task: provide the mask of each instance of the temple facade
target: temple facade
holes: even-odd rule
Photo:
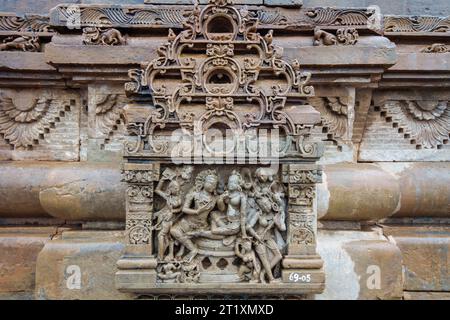
[[[280,299],[450,299],[450,5],[445,1],[412,1],[239,0],[17,1],[0,1],[0,299],[153,299],[254,297]]]

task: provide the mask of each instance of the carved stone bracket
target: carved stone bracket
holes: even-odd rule
[[[0,136],[14,149],[21,149],[30,150],[46,137],[55,126],[55,124],[62,121],[67,113],[71,111],[74,103],[72,100],[54,99],[46,96],[36,97],[36,92],[25,90],[12,93],[0,93]]]
[[[335,141],[340,144],[345,143],[351,143],[353,134],[353,126],[355,118],[354,113],[354,107],[351,102],[352,98],[350,94],[348,97],[317,97],[309,98],[308,101],[321,113],[322,125],[327,134],[327,139]]]

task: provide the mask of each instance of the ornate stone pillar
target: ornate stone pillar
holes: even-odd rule
[[[283,182],[287,185],[288,193],[288,225],[287,236],[288,242],[287,249],[287,253],[282,262],[283,269],[282,276],[284,282],[305,283],[313,283],[322,288],[324,284],[324,276],[321,270],[323,263],[320,257],[316,252],[317,230],[317,200],[316,185],[322,182],[322,167],[314,164],[285,164],[283,167]]]
[[[126,248],[125,254],[117,263],[119,270],[116,275],[116,284],[119,286],[131,286],[135,283],[152,283],[156,282],[156,270],[157,262],[153,250],[154,245],[152,235],[154,181],[159,181],[159,165],[151,163],[146,164],[132,163],[125,162],[123,166],[122,176],[122,180],[128,184],[126,191],[126,230],[125,234]]]

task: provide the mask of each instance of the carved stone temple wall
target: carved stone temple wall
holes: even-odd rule
[[[0,1],[0,299],[137,299],[257,297],[287,299],[450,299],[449,255],[450,234],[450,5],[438,0],[431,9],[420,1],[409,8],[404,0],[393,3],[343,0],[328,8],[329,1],[218,0],[208,1],[135,0],[129,1],[51,1],[33,2],[22,0],[13,2]]]

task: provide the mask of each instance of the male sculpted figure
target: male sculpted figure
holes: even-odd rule
[[[198,174],[196,181],[196,185],[186,196],[182,211],[185,214],[174,224],[170,230],[171,235],[190,251],[188,255],[187,254],[184,261],[189,262],[198,254],[198,249],[191,239],[191,238],[196,236],[196,231],[202,231],[208,228],[208,217],[210,213],[216,205],[216,191],[218,183],[219,182],[217,173],[213,170],[205,170]]]

